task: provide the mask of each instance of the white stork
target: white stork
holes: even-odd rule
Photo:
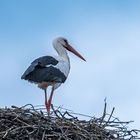
[[[67,78],[68,75],[70,70],[70,61],[67,52],[67,50],[70,51],[76,55],[83,60],[86,61],[75,49],[71,47],[66,39],[62,37],[59,37],[53,40],[53,46],[56,51],[57,51],[58,55],[59,56],[46,56],[40,57],[34,60],[24,73],[21,78],[22,79],[27,80],[30,82],[37,84],[39,88],[43,89],[45,92],[45,105],[49,115],[50,113],[50,108],[54,91],[56,89],[63,83],[64,83]],[[48,86],[52,86],[52,88],[50,96],[48,100],[47,99],[47,88]]]

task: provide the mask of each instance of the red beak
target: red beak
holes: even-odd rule
[[[85,61],[86,61],[74,48],[68,44],[66,45],[66,49],[70,51],[81,59]]]

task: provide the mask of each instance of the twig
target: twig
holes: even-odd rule
[[[66,110],[64,111],[61,107],[55,108],[53,105],[51,106],[52,110],[51,115],[48,117],[46,112],[41,110],[42,107],[39,109],[30,104],[20,107],[12,106],[12,108],[6,108],[0,109],[0,139],[8,139],[12,140],[19,139],[27,139],[31,140],[35,139],[46,140],[55,140],[59,139],[68,140],[76,140],[74,139],[81,140],[127,140],[129,139],[134,140],[139,139],[138,135],[140,131],[136,129],[130,130],[128,129],[127,125],[133,121],[120,121],[117,117],[116,119],[113,115],[115,108],[113,108],[110,115],[106,113],[107,105],[106,100],[105,98],[105,102],[103,114],[101,118],[90,117],[90,120],[79,120],[78,117],[75,117],[73,112]],[[84,114],[74,113],[79,116]]]

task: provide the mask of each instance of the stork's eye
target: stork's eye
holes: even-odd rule
[[[64,40],[64,41],[67,45],[68,41],[65,39]]]

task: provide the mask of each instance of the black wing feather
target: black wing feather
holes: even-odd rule
[[[41,57],[33,61],[31,64],[22,76],[21,78],[26,80],[30,80],[29,81],[38,83],[43,82],[54,82],[61,83],[65,82],[66,78],[66,76],[58,69],[54,67],[53,66],[57,65],[58,61],[54,58],[50,56],[44,56],[42,57]],[[47,68],[47,65],[54,65],[52,66],[48,66]]]

